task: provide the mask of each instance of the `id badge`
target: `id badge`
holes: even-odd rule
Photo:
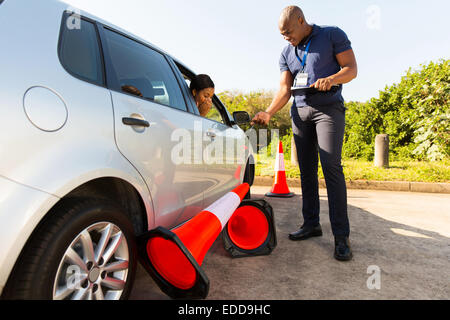
[[[295,87],[303,87],[307,86],[308,78],[308,73],[298,73],[295,79],[294,86]]]

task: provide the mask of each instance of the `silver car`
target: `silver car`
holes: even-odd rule
[[[0,0],[0,194],[0,294],[7,299],[126,299],[130,293],[137,263],[135,237],[158,226],[172,228],[185,222],[240,183],[253,181],[253,152],[244,132],[238,125],[248,120],[248,113],[237,113],[231,116],[219,99],[214,96],[212,117],[201,117],[188,88],[188,82],[196,75],[180,62],[152,44],[98,18],[55,0]],[[130,87],[138,88],[141,94],[137,95]]]

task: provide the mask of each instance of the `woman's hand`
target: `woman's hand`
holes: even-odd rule
[[[202,103],[198,105],[198,108],[201,116],[204,117],[208,114],[211,109],[212,105],[212,101],[211,99],[207,99]]]
[[[251,122],[251,125],[258,124],[265,125],[267,126],[271,118],[271,116],[269,113],[265,112],[258,112],[254,117]]]

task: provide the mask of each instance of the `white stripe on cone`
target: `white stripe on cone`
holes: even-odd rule
[[[207,208],[203,211],[208,211],[214,214],[219,220],[223,229],[226,225],[228,221],[242,201],[237,194],[233,192],[229,192],[219,199],[212,204]]]
[[[275,167],[275,172],[281,171],[285,171],[284,158],[284,154],[279,152],[276,156]]]

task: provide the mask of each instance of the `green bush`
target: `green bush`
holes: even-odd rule
[[[381,91],[378,98],[373,98],[365,103],[350,102],[346,104],[347,109],[346,128],[343,151],[344,158],[360,158],[372,161],[374,154],[374,141],[376,135],[384,133],[389,134],[391,158],[400,160],[405,159],[429,160],[434,161],[450,157],[450,75],[449,60],[442,60],[438,63],[431,63],[416,71],[409,70],[402,78],[399,84],[395,84]]]
[[[381,125],[382,121],[381,115],[377,112],[374,104],[369,103],[350,102],[346,104],[347,109],[346,116],[346,128],[344,136],[343,157],[346,158],[357,158],[373,160],[374,138],[377,133],[377,128]]]

